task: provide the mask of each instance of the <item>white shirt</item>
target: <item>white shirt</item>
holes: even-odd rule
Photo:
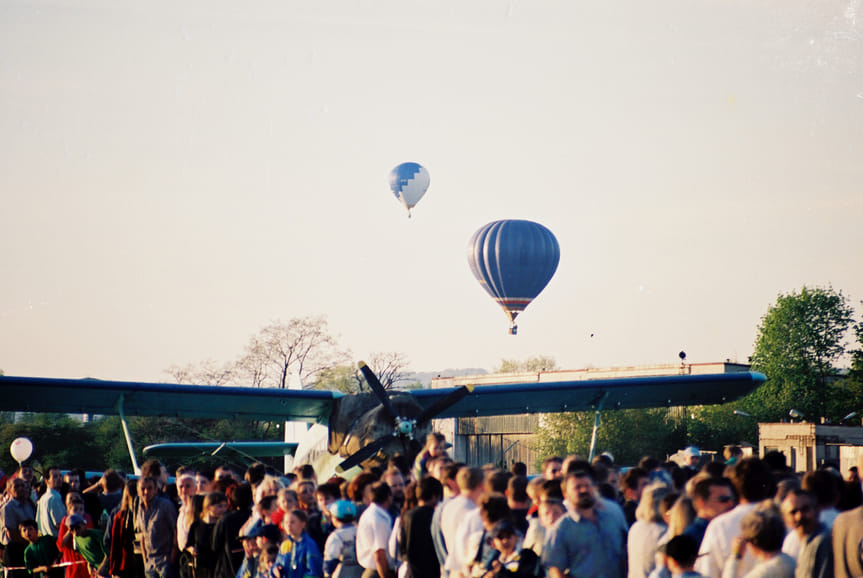
[[[711,520],[706,530],[695,566],[696,571],[709,578],[720,578],[725,563],[731,552],[732,539],[741,534],[741,524],[744,517],[758,505],[754,503],[747,504],[740,504],[731,510]],[[739,573],[746,574],[755,566],[757,561],[748,548],[738,566]]]
[[[646,522],[640,520],[635,522],[629,531],[627,544],[628,556],[628,578],[646,578],[656,565],[656,554],[659,541],[667,529],[664,523]]]
[[[55,537],[59,536],[59,525],[66,514],[66,508],[62,497],[57,490],[49,488],[38,501],[37,506],[37,524],[40,535],[51,535]]]
[[[457,535],[461,523],[469,512],[477,508],[477,505],[467,497],[463,495],[459,495],[444,504],[441,514],[441,529],[447,548],[447,558],[445,564],[445,570],[450,571],[460,566],[456,559],[455,550],[458,546]]]
[[[451,571],[456,571],[466,573],[471,565],[476,555],[479,544],[479,539],[482,534],[483,526],[479,508],[475,507],[465,514],[460,523],[456,532],[455,545],[448,551],[453,555],[452,566],[447,565],[447,569]],[[476,535],[474,542],[475,546],[470,552],[470,540],[473,535]]]
[[[376,563],[375,552],[379,550],[387,551],[388,542],[392,527],[392,521],[386,510],[376,503],[372,502],[366,509],[361,516],[357,527],[356,548],[358,562],[364,569],[377,569]],[[392,562],[388,557],[388,561],[392,568]]]

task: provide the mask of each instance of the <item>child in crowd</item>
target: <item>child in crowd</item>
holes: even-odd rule
[[[492,546],[497,553],[487,566],[484,578],[527,578],[535,576],[538,562],[537,556],[532,550],[521,548],[521,539],[512,523],[508,521],[501,521],[495,525],[491,532],[492,538]]]
[[[266,548],[259,554],[258,571],[257,578],[268,578],[271,574],[273,566],[279,554],[279,547],[274,544],[267,544]]]
[[[363,569],[357,561],[356,548],[356,533],[357,529],[354,523],[356,516],[356,507],[350,500],[339,500],[331,503],[328,507],[335,530],[327,537],[324,553],[324,577],[329,578],[358,578],[363,574]]]
[[[83,516],[77,514],[67,517],[66,523],[70,531],[74,538],[75,548],[86,561],[89,567],[91,575],[97,573],[105,561],[106,557],[106,553],[103,543],[103,531],[96,529],[87,527],[87,524]]]
[[[258,571],[258,563],[259,549],[256,536],[249,535],[245,535],[239,537],[243,546],[244,552],[244,558],[235,578],[256,578]]]
[[[286,542],[290,542],[289,552],[285,552],[284,546],[272,567],[271,578],[323,578],[323,563],[320,551],[314,541],[305,530],[308,519],[307,513],[299,509],[294,509],[284,518],[283,527],[288,535]]]
[[[67,516],[62,520],[58,530],[57,546],[61,553],[61,562],[77,562],[66,566],[65,578],[89,578],[90,574],[82,556],[74,547],[74,536],[69,530],[68,519],[75,515],[83,517],[88,528],[94,527],[90,515],[85,513],[84,501],[81,494],[70,490],[67,494],[65,501],[67,509]]]
[[[19,522],[19,531],[21,535],[29,544],[24,551],[24,564],[30,574],[38,578],[62,578],[64,574],[64,568],[51,568],[59,561],[60,553],[57,547],[55,538],[51,535],[39,536],[36,520],[28,519]]]
[[[698,545],[695,539],[687,535],[680,535],[671,539],[664,547],[665,553],[666,565],[673,577],[688,578],[698,578],[703,576],[695,571],[694,567],[698,554]]]
[[[299,504],[297,494],[295,490],[286,487],[279,490],[277,497],[278,508],[272,517],[272,522],[280,527],[282,526],[282,521],[286,513],[298,508]]]

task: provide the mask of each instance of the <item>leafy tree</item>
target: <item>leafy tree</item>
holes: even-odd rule
[[[675,423],[665,408],[648,409],[608,410],[601,414],[602,423],[597,436],[597,452],[610,451],[615,457],[616,462],[622,464],[635,464],[642,456],[649,455],[662,459],[680,447],[675,439]],[[595,412],[573,412],[544,415],[540,420],[541,426],[537,434],[536,447],[540,461],[548,456],[574,454],[584,457],[588,456]]]
[[[777,421],[785,416],[791,408],[797,409],[812,420],[829,415],[829,379],[836,374],[835,364],[845,353],[844,338],[853,321],[853,310],[843,294],[830,288],[808,288],[804,286],[800,291],[778,296],[776,304],[771,306],[761,320],[751,361],[753,369],[765,373],[769,382],[745,398],[742,405],[760,421]]]
[[[314,389],[339,391],[345,393],[353,393],[367,391],[366,382],[359,374],[356,367],[348,365],[340,365],[335,367],[324,369],[318,375],[313,387]]]
[[[552,371],[558,369],[557,364],[554,358],[546,356],[535,356],[522,361],[511,359],[502,359],[499,365],[494,370],[495,373],[510,373],[529,372]]]

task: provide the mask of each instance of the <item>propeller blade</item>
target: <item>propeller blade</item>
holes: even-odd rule
[[[342,473],[354,466],[360,465],[363,462],[375,455],[386,443],[390,441],[390,438],[386,437],[375,440],[362,448],[347,458],[339,464],[336,469],[338,473]]]
[[[389,397],[385,389],[373,371],[369,368],[365,362],[361,361],[359,363],[359,368],[367,382],[384,408],[389,414],[394,421],[398,416],[390,402]]]
[[[473,386],[462,386],[436,402],[424,410],[417,418],[417,427],[423,426],[434,417],[441,412],[456,404],[473,391]]]

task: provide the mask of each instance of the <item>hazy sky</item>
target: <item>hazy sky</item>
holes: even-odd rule
[[[250,335],[275,318],[326,314],[331,330],[358,360],[377,351],[402,351],[415,371],[494,366],[500,359],[550,355],[564,368],[675,362],[682,348],[693,362],[748,359],[760,318],[780,292],[830,284],[859,303],[863,296],[863,0],[677,1],[438,0],[200,1],[0,0],[0,368],[10,375],[166,380],[169,365],[237,357]],[[553,230],[561,245],[561,265],[548,287],[519,319],[519,336],[507,336],[508,320],[472,277],[466,261],[466,243],[477,228],[499,218],[530,218]],[[410,219],[388,189],[388,172],[404,160],[424,164],[432,184]]]

